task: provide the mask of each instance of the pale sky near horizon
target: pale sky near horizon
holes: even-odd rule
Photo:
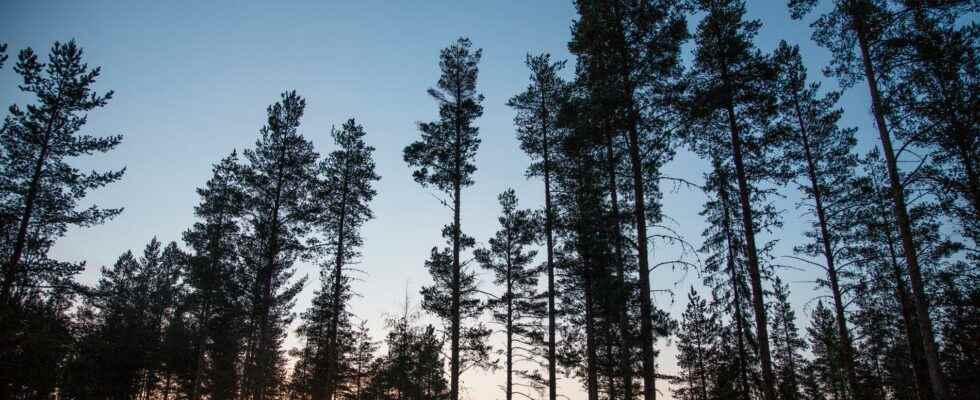
[[[365,127],[381,177],[372,207],[377,218],[364,226],[363,275],[353,286],[360,295],[352,301],[352,311],[368,322],[374,336],[380,340],[384,334],[383,315],[398,311],[406,292],[417,304],[419,287],[431,282],[422,264],[432,246],[441,245],[440,228],[452,219],[450,213],[411,179],[411,171],[402,160],[402,148],[419,137],[414,123],[437,117],[436,105],[424,92],[438,80],[438,51],[462,35],[470,38],[475,46],[484,49],[477,89],[486,96],[484,116],[477,121],[483,142],[477,157],[476,184],[463,192],[462,229],[483,244],[497,229],[497,194],[511,186],[517,191],[522,207],[541,207],[541,182],[523,177],[529,159],[519,150],[506,100],[528,86],[524,54],[546,52],[570,62],[564,74],[570,77],[575,65],[566,48],[575,11],[571,1],[366,1],[350,2],[322,1],[265,2],[243,1],[196,2],[7,0],[0,3],[0,43],[7,43],[10,58],[0,74],[0,95],[5,105],[30,101],[15,89],[20,80],[12,70],[18,50],[29,46],[44,57],[53,42],[74,39],[86,50],[85,62],[103,69],[96,89],[116,91],[108,106],[91,114],[84,132],[97,135],[124,134],[124,143],[107,155],[79,160],[82,169],[128,168],[122,181],[91,194],[88,200],[107,207],[126,207],[122,215],[100,227],[72,231],[53,249],[56,258],[89,263],[79,280],[94,284],[101,266],[110,265],[125,250],[139,252],[154,235],[164,242],[180,239],[180,233],[194,223],[192,212],[199,199],[194,190],[209,178],[212,164],[233,150],[251,146],[264,122],[266,106],[278,100],[282,91],[295,89],[308,100],[301,131],[322,155],[332,150],[329,129],[352,117]],[[762,19],[764,25],[755,43],[770,52],[782,38],[799,45],[812,78],[824,81],[825,90],[838,87],[820,73],[830,54],[811,42],[809,22],[791,21],[784,1],[748,1],[749,17]],[[705,195],[688,189],[669,187],[663,204],[673,228],[698,247],[705,224],[699,214]],[[697,272],[658,268],[652,274],[654,290],[672,290],[675,295],[657,294],[656,304],[679,318],[691,284],[703,292]],[[793,187],[786,187],[777,205],[784,210],[785,227],[768,239],[779,239],[776,256],[790,255],[804,228]],[[819,272],[798,263],[802,269],[781,272],[790,285],[801,330],[805,328],[816,295],[812,282]],[[863,149],[873,142],[866,91],[860,84],[843,95],[844,126],[857,126]],[[463,374],[464,398],[478,400],[502,398],[500,373],[474,371]],[[700,182],[706,164],[683,151],[667,168],[667,174]],[[297,302],[297,313],[307,308],[317,279],[316,266],[303,264],[297,273],[312,278]],[[681,255],[679,247],[657,242],[653,252],[653,264]],[[664,374],[675,372],[673,345],[661,340],[663,352],[658,361]],[[567,377],[560,386],[569,399],[585,399],[580,383]],[[669,397],[668,385],[661,381],[658,388]],[[483,272],[484,285],[492,278]]]

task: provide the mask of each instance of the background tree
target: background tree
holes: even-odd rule
[[[789,299],[790,294],[788,286],[776,277],[773,283],[772,318],[770,322],[771,326],[774,367],[777,378],[777,388],[781,399],[788,400],[794,400],[801,399],[802,366],[804,361],[802,352],[807,349],[806,342],[800,337],[796,324],[796,316]]]
[[[436,88],[429,88],[428,93],[439,104],[439,120],[418,125],[422,135],[421,140],[412,143],[404,149],[404,161],[414,169],[413,178],[424,187],[431,185],[451,198],[450,202],[442,201],[453,210],[453,223],[443,228],[443,235],[450,243],[452,251],[440,252],[433,249],[432,258],[428,263],[436,285],[422,292],[431,298],[425,303],[431,305],[449,305],[448,310],[436,311],[448,321],[450,341],[450,399],[455,400],[459,399],[459,378],[463,362],[461,358],[462,318],[473,316],[464,312],[464,288],[468,279],[463,273],[459,255],[464,249],[473,245],[473,239],[464,237],[461,230],[460,212],[462,187],[473,185],[472,175],[476,170],[473,160],[479,147],[478,128],[472,123],[483,114],[483,96],[476,92],[478,64],[482,55],[482,49],[471,50],[471,41],[466,38],[460,38],[452,45],[442,50],[440,54],[440,69],[442,73]],[[477,328],[466,335],[475,339],[483,334],[482,329]],[[442,254],[450,256],[448,266],[443,266]],[[439,304],[433,296],[444,297],[447,302]]]
[[[808,329],[811,351],[813,355],[813,373],[818,381],[820,390],[825,398],[837,400],[848,399],[850,395],[846,385],[846,378],[840,364],[839,351],[836,347],[840,345],[836,330],[833,312],[824,306],[819,300],[811,318],[811,325]]]
[[[557,400],[556,347],[555,265],[554,260],[555,239],[554,234],[556,218],[552,197],[552,183],[555,172],[554,159],[561,132],[557,125],[558,115],[566,96],[567,85],[558,75],[565,65],[565,61],[552,62],[549,54],[544,53],[537,56],[527,56],[525,63],[531,71],[530,84],[526,90],[508,100],[507,105],[515,109],[517,113],[514,120],[522,150],[535,160],[527,170],[527,176],[543,176],[545,201],[544,210],[544,231],[546,250],[546,258],[548,309],[548,325],[547,352],[549,400]]]
[[[718,391],[721,395],[742,400],[750,399],[752,382],[756,381],[758,373],[755,339],[751,326],[752,313],[744,252],[744,238],[739,227],[739,211],[736,206],[735,185],[729,173],[730,167],[723,166],[719,156],[712,159],[712,170],[706,176],[705,190],[709,196],[700,214],[705,217],[709,225],[702,234],[704,241],[699,251],[706,256],[703,262],[704,284],[712,290],[713,305],[728,313],[728,321],[722,333],[724,346],[734,355],[730,360],[723,360],[726,367],[719,367],[725,376],[719,376]]]
[[[718,377],[723,356],[721,352],[722,328],[720,317],[715,309],[692,288],[688,295],[688,303],[682,316],[677,335],[678,365],[681,371],[671,382],[679,388],[673,390],[673,395],[677,398],[685,400],[707,400],[719,398]]]
[[[417,325],[418,315],[409,311],[407,303],[402,314],[387,321],[389,330],[386,340],[387,353],[378,358],[374,366],[374,375],[367,389],[366,398],[370,399],[385,398],[392,398],[408,400],[444,400],[449,398],[444,372],[444,361],[441,355],[442,343],[436,335],[435,329],[430,325],[424,327]]]
[[[374,148],[364,142],[365,131],[353,119],[349,119],[340,129],[332,132],[337,149],[324,159],[320,168],[322,184],[316,196],[323,202],[322,220],[318,222],[324,233],[325,246],[320,250],[332,257],[332,274],[320,276],[332,278],[332,282],[323,286],[329,290],[329,303],[332,307],[328,314],[325,350],[326,365],[322,376],[318,376],[324,391],[315,395],[316,399],[333,399],[338,373],[336,365],[342,356],[338,351],[338,336],[340,321],[345,311],[349,288],[344,270],[349,265],[356,262],[360,254],[358,249],[364,243],[359,231],[362,225],[374,216],[368,205],[376,194],[372,184],[381,178],[376,174],[373,158]]]
[[[90,335],[82,337],[79,352],[69,370],[71,374],[65,387],[68,397],[93,397],[115,399],[129,399],[139,396],[149,396],[162,386],[166,373],[169,349],[165,346],[167,329],[176,319],[177,295],[180,291],[181,264],[185,258],[174,242],[162,249],[161,243],[154,238],[147,244],[142,257],[138,258],[128,251],[122,254],[112,268],[103,268],[101,279],[85,306],[91,320]]]
[[[505,372],[506,380],[504,385],[505,399],[510,400],[514,398],[515,387],[541,388],[542,379],[536,370],[515,369],[515,365],[522,361],[535,363],[543,341],[543,331],[541,321],[545,314],[545,305],[537,291],[539,270],[529,267],[537,253],[526,249],[537,241],[538,233],[537,222],[530,210],[518,210],[518,200],[514,189],[509,189],[497,196],[503,211],[498,220],[501,228],[489,242],[489,248],[478,249],[473,253],[476,260],[483,268],[493,272],[495,285],[503,288],[503,294],[488,301],[488,308],[493,311],[493,320],[502,325],[505,335]],[[526,381],[515,386],[514,380],[515,376]],[[521,393],[530,398],[530,393]]]
[[[237,393],[238,369],[235,361],[239,353],[243,334],[244,313],[243,290],[245,283],[241,261],[237,253],[241,231],[238,224],[244,210],[244,194],[238,184],[236,172],[239,165],[237,153],[233,152],[212,168],[212,178],[201,188],[196,189],[202,201],[195,209],[195,215],[201,220],[183,234],[183,239],[192,250],[185,279],[188,286],[186,301],[196,325],[194,374],[190,399],[197,400],[206,393],[211,398],[222,400],[230,399]]]

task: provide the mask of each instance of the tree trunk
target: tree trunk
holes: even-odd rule
[[[632,388],[632,370],[631,337],[629,329],[629,322],[627,310],[631,291],[627,284],[623,265],[625,261],[623,249],[622,232],[620,224],[620,212],[618,200],[618,190],[616,164],[614,149],[614,134],[607,129],[605,134],[606,146],[608,184],[612,206],[611,220],[608,226],[614,245],[614,261],[617,271],[617,284],[619,288],[618,301],[614,303],[622,311],[614,318],[618,319],[619,329],[622,341],[619,356],[620,360],[619,373],[623,382],[623,400],[629,400],[633,399]]]
[[[557,381],[556,364],[555,283],[555,278],[553,261],[554,251],[553,226],[554,213],[552,203],[550,185],[551,171],[549,147],[547,128],[547,117],[543,115],[542,121],[543,166],[544,172],[545,200],[545,227],[547,260],[548,310],[548,376],[549,400],[557,400],[556,379]],[[543,114],[547,115],[546,109]]]
[[[0,299],[4,304],[12,298],[13,285],[16,279],[16,271],[23,255],[26,244],[28,230],[40,187],[44,164],[48,160],[50,133],[54,123],[54,115],[47,124],[43,139],[41,151],[35,163],[28,192],[25,197],[24,210],[20,220],[18,231],[11,257],[5,267],[2,292]],[[51,114],[57,114],[56,110]]]
[[[865,75],[872,101],[872,109],[881,141],[892,192],[894,212],[899,231],[912,289],[916,318],[922,341],[933,393],[936,399],[942,400],[947,398],[945,379],[942,373],[932,327],[927,296],[922,278],[902,184],[897,167],[897,162],[885,120],[876,76],[869,57],[869,47],[863,20],[859,15],[851,15],[858,39]]]
[[[507,282],[506,297],[507,316],[506,325],[506,385],[505,390],[506,400],[512,400],[513,396],[513,339],[513,293],[512,270],[512,264],[510,254],[509,255],[511,243],[508,243],[507,265],[506,282]]]
[[[899,265],[897,251],[894,246],[895,240],[892,235],[892,221],[882,221],[883,232],[890,258],[889,264],[891,268],[892,278],[895,282],[895,293],[900,306],[900,310],[910,355],[917,397],[920,400],[932,400],[932,395],[931,383],[927,371],[927,367],[922,347],[922,341],[916,325],[914,311],[902,271]]]
[[[639,146],[638,118],[635,111],[631,106],[630,115],[630,124],[628,132],[628,144],[634,190],[634,221],[636,229],[636,237],[638,257],[640,293],[641,344],[642,368],[644,383],[643,392],[645,400],[652,400],[656,398],[655,379],[656,379],[654,363],[651,292],[646,219],[645,191],[642,173],[642,164]]]
[[[797,99],[795,106],[796,114],[800,130],[800,138],[804,153],[811,189],[813,193],[815,206],[820,232],[820,240],[825,258],[828,277],[833,297],[837,329],[842,342],[839,351],[849,388],[856,399],[861,399],[860,386],[855,372],[853,355],[854,351],[850,335],[846,323],[846,318],[843,300],[836,267],[831,235],[823,202],[822,185],[817,169],[817,161],[813,155],[806,125]]]
[[[596,354],[595,341],[594,312],[593,279],[592,272],[594,268],[591,260],[587,260],[583,263],[584,273],[584,290],[586,329],[586,354],[587,358],[586,373],[586,379],[588,400],[598,400],[597,358]]]
[[[763,396],[765,400],[776,400],[775,382],[769,346],[768,329],[759,262],[754,233],[754,221],[750,198],[750,189],[742,157],[742,143],[731,97],[727,101],[728,118],[730,129],[733,160],[735,165],[742,222],[746,244],[746,253],[752,291],[753,308],[754,308],[763,382],[762,387]],[[723,78],[727,75],[723,73]]]
[[[454,218],[452,235],[453,249],[453,257],[451,291],[451,349],[450,372],[450,400],[459,400],[459,382],[461,366],[460,355],[460,332],[461,328],[460,301],[461,292],[460,283],[460,239],[461,233],[460,216],[462,169],[461,139],[462,131],[460,109],[462,104],[456,104],[456,126],[454,146],[453,207]],[[457,99],[461,99],[461,93],[457,93]]]
[[[323,400],[333,400],[337,381],[337,372],[340,355],[338,348],[338,332],[343,308],[341,302],[343,281],[342,276],[345,260],[344,256],[346,212],[347,195],[350,191],[349,186],[350,172],[348,167],[345,172],[337,238],[337,245],[334,269],[334,279],[332,291],[332,314],[328,334],[327,365],[324,386]]]

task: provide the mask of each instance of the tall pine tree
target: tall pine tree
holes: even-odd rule
[[[461,229],[461,188],[474,184],[472,176],[476,170],[473,160],[480,145],[478,129],[473,122],[483,114],[483,96],[476,91],[478,64],[482,55],[482,49],[472,50],[470,39],[460,38],[455,43],[441,51],[439,67],[442,73],[436,87],[428,90],[429,95],[438,102],[440,119],[432,122],[420,123],[418,127],[422,135],[421,139],[404,148],[404,161],[414,168],[413,177],[422,186],[432,186],[450,197],[449,201],[442,201],[453,211],[453,221],[442,230],[451,248],[444,251],[434,249],[427,264],[435,282],[434,286],[424,289],[425,304],[449,324],[450,354],[450,400],[459,400],[459,382],[464,362],[462,355],[465,340],[473,362],[483,362],[486,358],[486,349],[481,339],[488,333],[481,325],[463,330],[462,319],[476,317],[475,276],[462,270],[461,252],[474,245],[474,239],[464,236]]]

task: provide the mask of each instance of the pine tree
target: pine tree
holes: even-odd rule
[[[70,285],[71,276],[82,269],[83,265],[61,262],[47,258],[48,249],[72,226],[83,227],[98,225],[119,214],[123,209],[107,209],[93,205],[83,209],[76,208],[88,191],[100,188],[120,179],[125,170],[83,173],[70,164],[72,158],[95,153],[108,153],[122,141],[122,135],[99,137],[78,134],[87,121],[87,113],[105,107],[114,92],[96,93],[93,88],[102,71],[99,67],[91,68],[82,60],[83,51],[73,40],[66,43],[54,42],[47,63],[42,63],[30,47],[21,51],[13,70],[22,77],[21,91],[36,97],[36,104],[28,105],[25,109],[13,104],[0,132],[0,170],[4,171],[0,181],[0,228],[5,238],[0,246],[4,265],[0,298],[6,308],[15,297],[15,288],[27,296],[45,281],[54,286]]]
[[[150,396],[157,392],[167,374],[167,361],[170,355],[166,346],[168,329],[176,320],[178,314],[181,270],[185,257],[173,242],[162,249],[161,243],[154,238],[145,248],[142,257],[138,258],[129,251],[122,254],[112,268],[103,268],[102,277],[86,305],[93,311],[91,334],[81,338],[82,350],[75,360],[74,377],[68,379],[65,388],[70,396],[122,399]]]
[[[343,385],[338,388],[339,399],[350,400],[367,400],[367,389],[375,372],[372,368],[378,348],[378,344],[374,342],[367,327],[365,320],[352,331],[351,342],[351,350],[343,361],[346,372],[342,378]]]
[[[846,374],[851,391],[855,393],[860,386],[857,380],[853,360],[855,353],[847,326],[844,293],[846,288],[841,280],[849,274],[837,256],[841,252],[842,240],[837,231],[846,228],[837,217],[846,211],[850,194],[845,189],[848,181],[855,172],[856,157],[851,150],[856,144],[855,129],[842,129],[837,126],[844,110],[835,107],[841,92],[831,92],[819,98],[820,83],[807,83],[807,72],[797,47],[781,42],[774,57],[780,68],[779,82],[777,89],[781,121],[789,136],[786,141],[786,159],[791,161],[792,174],[801,178],[800,190],[811,204],[807,206],[817,218],[807,236],[813,240],[794,249],[797,253],[810,257],[822,257],[825,263],[821,266],[827,273],[826,285],[831,293],[840,339],[840,359]]]
[[[544,231],[546,250],[547,289],[548,303],[548,325],[547,352],[549,400],[557,400],[556,347],[555,263],[554,258],[555,239],[554,234],[556,218],[552,197],[553,178],[556,172],[554,161],[561,132],[557,124],[558,114],[566,96],[567,85],[558,75],[565,65],[565,61],[552,62],[549,54],[545,53],[537,56],[528,55],[525,63],[531,71],[530,84],[525,91],[511,98],[507,104],[518,112],[514,119],[522,149],[536,161],[528,168],[527,175],[532,176],[541,176],[544,182],[545,212]]]
[[[561,173],[556,176],[556,207],[561,218],[558,225],[563,246],[558,253],[558,264],[562,273],[560,282],[561,308],[560,313],[565,316],[565,322],[560,361],[575,372],[584,382],[589,400],[597,400],[599,391],[597,325],[602,314],[597,299],[602,297],[597,279],[612,274],[605,274],[610,252],[609,229],[594,229],[606,222],[607,207],[601,182],[601,160],[594,151],[595,144],[590,142],[589,128],[575,125],[561,143],[557,164]],[[576,115],[578,107],[567,107],[561,113]]]
[[[509,189],[497,196],[502,208],[502,214],[498,219],[501,228],[489,242],[489,248],[477,249],[474,253],[475,260],[485,269],[492,271],[494,275],[494,284],[504,289],[501,295],[488,300],[488,308],[493,311],[494,322],[502,325],[506,337],[504,354],[506,381],[504,385],[505,399],[513,400],[516,386],[518,394],[531,395],[520,391],[521,387],[537,388],[541,386],[541,377],[534,371],[514,368],[522,360],[534,362],[543,340],[541,320],[545,314],[545,306],[536,290],[538,283],[538,269],[530,268],[537,251],[526,249],[537,241],[538,233],[537,222],[530,210],[518,210],[518,200],[514,189]],[[515,385],[515,377],[526,381]]]
[[[773,282],[773,295],[771,327],[774,367],[777,378],[777,389],[782,400],[801,400],[802,363],[802,353],[806,348],[806,342],[800,337],[796,324],[796,316],[789,299],[789,288],[777,276]]]
[[[364,396],[368,399],[435,400],[445,400],[450,397],[443,371],[442,344],[436,335],[435,329],[430,325],[423,327],[417,325],[418,315],[410,311],[406,302],[404,313],[387,321],[389,330],[386,340],[387,353],[378,358],[373,368],[374,374]]]
[[[865,172],[864,176],[857,179],[852,183],[856,188],[856,204],[852,206],[846,223],[858,228],[846,239],[852,244],[844,254],[858,262],[881,280],[887,279],[898,304],[909,354],[919,398],[930,398],[931,384],[928,374],[928,365],[914,307],[914,299],[908,285],[907,264],[893,211],[888,208],[892,190],[887,184],[887,172],[879,151],[875,149],[860,161]],[[951,270],[949,259],[961,246],[951,241],[940,232],[939,207],[929,201],[919,201],[909,211],[913,226],[913,233],[917,237],[916,248],[918,259],[926,265],[932,266],[936,271]],[[911,180],[902,190],[914,193],[928,191],[928,187]]]
[[[839,352],[836,347],[840,345],[840,339],[837,335],[833,313],[823,305],[822,301],[819,301],[811,316],[811,326],[807,329],[811,344],[811,351],[813,355],[813,372],[819,383],[820,389],[828,399],[842,400],[850,398],[846,384],[846,378],[840,365]]]
[[[233,152],[212,168],[212,178],[197,190],[202,202],[195,208],[195,215],[201,220],[183,234],[184,240],[193,251],[185,277],[189,290],[186,300],[196,322],[197,330],[193,351],[196,355],[194,380],[191,386],[191,400],[197,400],[206,393],[210,399],[229,400],[237,391],[237,380],[235,363],[243,334],[241,326],[244,312],[242,298],[243,285],[241,260],[236,252],[241,233],[238,222],[244,210],[244,194],[238,184],[236,172],[239,165],[237,153]]]
[[[338,336],[340,321],[345,311],[349,288],[344,269],[356,261],[360,255],[358,249],[363,243],[360,233],[360,227],[374,216],[368,205],[376,194],[372,184],[381,178],[376,174],[373,158],[373,147],[366,145],[363,139],[366,134],[363,128],[350,118],[339,130],[332,131],[332,135],[338,148],[322,161],[319,173],[323,180],[317,197],[322,201],[323,212],[319,224],[324,232],[325,245],[320,251],[332,257],[332,273],[320,276],[332,278],[332,282],[322,287],[331,291],[324,294],[331,296],[329,303],[333,308],[326,313],[329,317],[323,350],[326,363],[322,375],[315,377],[323,391],[314,394],[314,399],[333,399],[338,373],[336,364],[343,355],[338,352]]]
[[[980,31],[975,24],[968,24],[971,14],[976,11],[976,5],[966,1],[936,3],[919,0],[908,0],[899,2],[902,8],[895,14],[904,15],[896,40],[889,41],[888,49],[895,54],[898,78],[885,81],[885,91],[898,100],[892,102],[904,120],[902,136],[908,136],[919,147],[931,152],[927,174],[932,181],[947,213],[960,224],[963,236],[971,240],[975,251],[980,242],[980,145],[977,110],[980,106],[975,94],[980,87],[980,57],[977,46]]]
[[[767,315],[764,305],[762,279],[763,272],[755,233],[760,229],[759,208],[766,192],[756,188],[765,181],[782,179],[782,169],[776,161],[775,140],[770,124],[775,110],[771,87],[775,77],[775,70],[769,57],[754,48],[752,41],[762,24],[756,20],[744,21],[744,2],[737,0],[706,0],[697,2],[697,10],[708,13],[697,27],[694,65],[688,76],[690,97],[685,105],[685,110],[691,123],[692,138],[703,155],[720,149],[726,157],[731,156],[737,190],[737,204],[741,221],[741,233],[744,237],[745,252],[762,374],[762,391],[764,400],[776,400],[775,377],[770,354]]]
[[[404,149],[404,161],[414,168],[413,178],[424,187],[430,185],[452,198],[449,202],[442,201],[453,210],[453,222],[442,230],[452,248],[442,252],[433,249],[432,257],[427,264],[437,285],[422,291],[430,297],[426,304],[440,307],[448,305],[448,309],[436,311],[448,322],[450,341],[450,400],[459,400],[459,378],[464,362],[461,357],[463,339],[475,344],[486,331],[478,327],[463,334],[462,319],[474,316],[466,304],[477,300],[466,297],[467,282],[473,277],[463,272],[460,257],[463,250],[473,245],[473,240],[463,235],[460,222],[462,188],[474,184],[472,176],[476,169],[473,160],[479,147],[478,128],[472,124],[483,114],[482,95],[476,92],[476,83],[482,50],[472,51],[470,39],[460,38],[452,45],[442,50],[440,56],[441,75],[436,88],[430,88],[428,93],[439,105],[439,120],[418,125],[423,137]],[[475,362],[482,361],[482,346],[475,346]],[[432,296],[441,297],[438,301]]]
[[[655,398],[654,310],[651,304],[648,222],[655,223],[659,221],[659,167],[670,159],[672,153],[666,133],[672,116],[663,112],[672,101],[673,80],[680,75],[679,55],[681,42],[687,37],[686,24],[677,2],[663,1],[578,1],[575,5],[581,17],[573,25],[569,50],[578,57],[579,75],[605,88],[598,100],[610,106],[611,115],[620,115],[613,127],[623,135],[628,151],[633,201],[633,219],[639,274],[640,324],[640,344],[644,400]],[[627,390],[624,398],[632,398],[629,371],[623,371]]]
[[[833,57],[828,72],[839,79],[843,87],[850,87],[863,78],[867,85],[871,100],[871,109],[878,132],[892,196],[891,202],[911,283],[912,297],[919,332],[928,368],[931,391],[937,399],[947,398],[947,388],[939,360],[922,270],[916,251],[916,245],[909,213],[909,206],[898,166],[898,158],[902,155],[900,150],[897,154],[893,145],[893,129],[896,118],[889,119],[892,110],[891,101],[883,91],[882,83],[894,78],[889,74],[891,58],[889,48],[885,45],[892,39],[901,37],[904,33],[897,29],[902,24],[897,20],[899,15],[884,0],[835,0],[831,9],[814,24],[814,39],[818,44],[831,50]],[[812,10],[818,0],[789,0],[791,16],[798,19]]]
[[[267,124],[262,128],[254,149],[246,149],[243,153],[245,163],[239,170],[239,180],[244,192],[247,219],[242,240],[244,262],[253,280],[248,285],[250,313],[248,342],[244,371],[244,397],[254,400],[262,400],[276,391],[282,383],[284,355],[280,347],[292,318],[291,309],[293,300],[306,280],[302,279],[290,284],[295,260],[310,251],[304,241],[317,217],[316,209],[311,200],[311,191],[315,184],[317,154],[313,151],[312,144],[299,133],[298,129],[305,106],[305,100],[293,91],[282,94],[281,101],[269,106]]]
[[[677,336],[677,364],[681,371],[676,379],[672,380],[673,384],[680,387],[672,391],[675,398],[686,400],[710,400],[718,398],[717,368],[722,361],[723,354],[721,352],[722,329],[720,318],[715,309],[692,288],[688,295],[688,303],[682,316]]]
[[[705,188],[710,197],[700,214],[706,217],[709,226],[702,234],[705,239],[700,252],[707,254],[704,263],[704,284],[712,289],[714,304],[729,313],[729,325],[722,334],[726,338],[724,346],[733,346],[734,358],[727,361],[732,368],[724,373],[730,376],[719,377],[719,394],[741,400],[750,399],[750,382],[755,380],[755,358],[752,351],[755,347],[755,341],[749,326],[752,315],[744,256],[744,238],[737,224],[739,212],[735,206],[734,185],[728,172],[729,168],[722,165],[719,157],[712,159],[712,171],[707,174]]]

